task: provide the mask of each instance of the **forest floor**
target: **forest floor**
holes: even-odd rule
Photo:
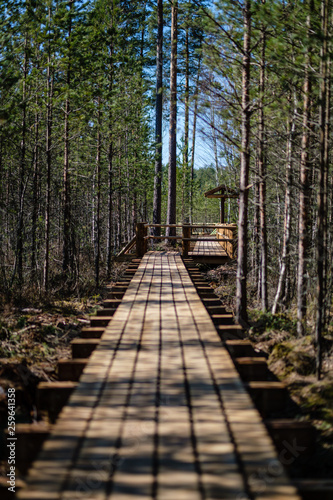
[[[56,368],[59,359],[71,357],[70,341],[79,336],[81,328],[89,324],[89,316],[99,308],[103,298],[102,293],[88,299],[73,299],[62,300],[55,298],[40,303],[37,299],[14,304],[2,304],[0,311],[0,430],[5,428],[7,420],[6,390],[10,387],[15,387],[17,400],[17,422],[32,422],[37,418],[36,409],[36,388],[39,382],[57,380]],[[253,307],[250,312],[251,321],[250,338],[257,348],[267,356],[269,368],[277,378],[285,382],[296,405],[285,416],[311,421],[318,431],[316,452],[311,456],[296,464],[290,474],[316,477],[331,477],[333,466],[333,326],[324,336],[324,377],[318,382],[315,376],[315,350],[311,334],[299,339],[296,334],[296,323],[292,316],[263,314]],[[234,306],[235,288],[235,270],[233,266],[227,265],[214,269],[200,267],[206,278],[226,305],[232,310]],[[112,281],[117,280],[125,266],[121,263],[116,271]],[[0,469],[0,476],[4,473],[3,465]],[[0,463],[5,458],[0,455]]]

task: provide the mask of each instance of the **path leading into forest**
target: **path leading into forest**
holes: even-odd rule
[[[78,386],[63,409],[27,479],[27,486],[17,496],[21,499],[30,499],[149,500],[257,499],[292,500],[299,498],[282,469],[274,447],[226,349],[222,345],[215,327],[194,286],[180,256],[176,253],[149,252],[143,258],[122,300],[83,373]]]

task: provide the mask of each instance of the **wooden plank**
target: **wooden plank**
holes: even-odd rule
[[[162,276],[163,302],[161,314],[161,332],[162,350],[161,361],[160,402],[158,420],[158,440],[157,459],[158,463],[157,490],[157,499],[162,500],[201,500],[200,485],[195,463],[195,455],[191,438],[190,415],[185,392],[185,382],[183,375],[182,362],[174,294],[176,289],[175,276],[176,271],[172,254],[169,252],[166,259],[162,259]]]
[[[150,257],[153,262],[149,267],[151,273],[147,301],[143,319],[141,343],[135,370],[134,379],[129,400],[129,407],[123,427],[121,439],[121,447],[118,452],[120,459],[119,465],[115,471],[112,481],[112,498],[151,498],[153,483],[153,477],[155,438],[156,393],[158,384],[159,356],[160,338],[159,340],[161,283],[161,267],[154,257]]]

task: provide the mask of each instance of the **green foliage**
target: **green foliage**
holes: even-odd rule
[[[253,330],[259,332],[264,330],[267,331],[273,330],[282,331],[286,331],[292,334],[296,334],[296,328],[297,324],[296,319],[286,314],[278,314],[274,315],[270,312],[264,312],[256,310],[252,310],[250,313],[250,317],[253,324]]]

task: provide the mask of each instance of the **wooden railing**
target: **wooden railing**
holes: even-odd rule
[[[216,235],[218,240],[222,246],[225,250],[228,256],[232,259],[235,257],[237,248],[236,249],[237,241],[237,224],[224,224],[217,227],[217,233]]]
[[[166,224],[149,224],[142,222],[136,224],[136,252],[138,257],[142,257],[147,251],[147,246],[148,240],[161,240],[165,239],[170,241],[181,240],[182,242],[182,254],[184,258],[188,257],[191,242],[206,241],[218,241],[230,258],[234,258],[235,254],[235,246],[237,239],[237,224],[231,224],[174,224],[170,225]],[[173,236],[163,235],[156,236],[152,234],[148,234],[148,228],[168,228],[181,229],[181,234]],[[195,235],[193,238],[193,230],[198,230],[200,229],[206,231],[216,231],[216,236],[212,237],[202,237]]]

